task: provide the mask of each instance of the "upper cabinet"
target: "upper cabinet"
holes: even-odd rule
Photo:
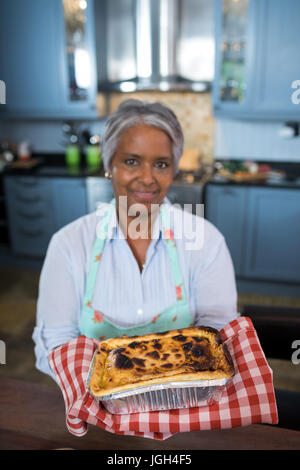
[[[215,117],[227,117],[280,120],[299,120],[300,108],[292,97],[294,92],[293,83],[300,79],[300,63],[297,59],[300,36],[300,29],[297,23],[300,13],[300,2],[296,0],[288,0],[284,2],[280,0],[215,0],[216,53],[215,76],[213,95]]]
[[[6,105],[1,105],[0,118],[40,118],[74,119],[97,118],[97,91],[116,89],[122,91],[147,90],[181,90],[206,91],[213,85],[214,116],[223,117],[299,121],[300,111],[300,65],[298,49],[300,40],[298,20],[300,16],[300,0],[214,0],[138,0],[1,0],[0,5],[0,79],[6,83]]]
[[[299,120],[300,112],[300,105],[293,101],[292,96],[296,90],[292,88],[293,82],[298,81],[298,89],[300,85],[300,66],[299,55],[300,33],[299,23],[300,11],[300,4],[299,0],[288,0],[283,2],[279,0],[265,0],[262,2],[258,2],[256,21],[259,26],[257,33],[256,56],[255,72],[253,79],[253,86],[255,90],[254,101],[254,106],[258,113],[270,116],[277,113],[283,117]]]
[[[234,113],[249,108],[249,89],[248,85],[250,72],[249,56],[250,58],[249,48],[251,39],[250,28],[250,0],[242,0],[238,1],[230,0],[220,0],[216,2],[216,62],[214,96],[214,105],[215,111],[222,110],[230,111]]]
[[[23,118],[82,118],[96,117],[96,104],[97,82],[96,77],[93,0],[11,0],[0,2],[0,77],[6,84],[6,105],[0,107],[1,116]]]

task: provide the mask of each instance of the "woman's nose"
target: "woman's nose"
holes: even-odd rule
[[[149,185],[154,182],[154,177],[153,170],[152,166],[148,165],[142,165],[139,179],[140,179],[141,183],[142,181],[145,185]]]

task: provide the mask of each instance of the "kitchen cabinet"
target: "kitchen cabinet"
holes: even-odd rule
[[[253,187],[228,185],[208,184],[205,191],[205,217],[215,225],[224,236],[231,254],[237,278],[277,282],[300,283],[300,189],[293,189],[266,187]]]
[[[224,236],[228,247],[232,257],[236,275],[239,276],[243,274],[244,240],[247,220],[246,219],[247,191],[242,187],[236,187],[230,186],[220,187],[216,185],[209,185],[206,190],[205,201],[204,216],[219,229]]]
[[[58,0],[12,0],[0,2],[0,77],[6,84],[6,105],[1,106],[0,113],[0,118],[82,118],[96,117],[96,74],[94,44],[93,9],[93,0],[87,0],[87,6],[85,10],[80,9],[79,3],[74,1]]]
[[[275,115],[278,119],[294,119],[299,120],[300,107],[292,101],[292,95],[295,91],[292,87],[293,82],[300,79],[300,64],[298,59],[299,55],[300,31],[299,27],[300,7],[300,2],[297,0],[290,0],[283,2],[279,0],[266,0],[257,2],[257,10],[256,19],[258,26],[256,48],[255,52],[256,58],[256,62],[253,79],[253,87],[255,91],[253,94],[253,106],[256,113],[262,116],[271,117]]]
[[[284,3],[280,0],[241,0],[237,2],[233,0],[215,0],[215,27],[216,41],[215,80],[213,90],[214,116],[219,117],[279,120],[299,120],[299,106],[293,102],[292,97],[296,90],[292,88],[292,84],[300,78],[300,65],[296,58],[298,54],[298,46],[300,39],[300,32],[297,20],[300,14],[300,2],[296,0],[288,0]]]
[[[15,255],[24,255],[36,257],[40,257],[45,254],[51,237],[56,228],[53,207],[52,178],[20,177],[16,176],[14,177],[5,177],[4,181],[5,193],[5,198],[8,220],[10,240],[12,250]]]
[[[251,188],[248,192],[248,200],[247,209],[248,217],[247,236],[245,256],[244,276],[248,278],[256,278],[295,282],[300,282],[300,191],[291,189]]]
[[[60,178],[29,176],[6,176],[4,181],[6,206],[7,207],[9,230],[11,247],[14,254],[25,255],[35,257],[44,257],[46,253],[48,245],[53,234],[65,225],[86,214],[87,214],[85,180],[82,178]]]
[[[249,96],[251,92],[251,77],[253,73],[253,62],[251,59],[254,48],[253,19],[255,6],[251,0],[242,0],[238,3],[233,0],[215,0],[215,33],[216,43],[215,66],[215,79],[213,89],[213,94],[214,112],[216,116],[220,114],[229,115],[239,115],[249,112],[251,104],[251,97]]]
[[[54,178],[52,184],[53,188],[54,206],[56,231],[64,226],[72,222],[78,218],[87,214],[87,209],[86,186],[84,178]]]

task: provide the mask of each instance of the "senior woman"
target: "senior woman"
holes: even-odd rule
[[[174,113],[163,104],[142,102],[135,100],[127,100],[107,119],[102,142],[103,163],[113,187],[114,197],[110,204],[100,203],[96,212],[80,218],[58,231],[51,239],[41,273],[37,309],[37,323],[33,335],[38,369],[54,377],[48,363],[48,353],[54,348],[82,334],[94,338],[103,339],[125,335],[132,336],[186,327],[193,325],[205,325],[219,329],[238,316],[237,309],[237,296],[232,262],[223,236],[214,226],[203,218],[172,206],[166,196],[176,174],[183,148],[183,136],[181,127]],[[195,244],[187,244],[191,239],[190,234],[196,224]]]

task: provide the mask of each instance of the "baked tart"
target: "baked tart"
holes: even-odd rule
[[[100,342],[94,357],[93,370],[88,388],[95,397],[101,397],[115,393],[147,386],[165,383],[191,381],[223,379],[228,379],[234,375],[233,361],[227,348],[223,343],[218,331],[210,327],[199,326],[140,336],[130,337],[113,338]]]

